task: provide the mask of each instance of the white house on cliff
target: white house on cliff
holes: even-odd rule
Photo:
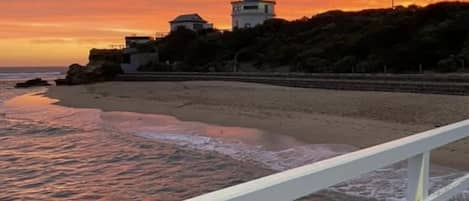
[[[232,6],[232,25],[233,29],[242,28],[250,28],[262,24],[267,20],[275,17],[275,8],[276,2],[273,0],[239,0],[231,2]]]
[[[197,14],[184,14],[186,15],[181,15],[177,17],[173,20],[168,23],[170,23],[171,31],[175,31],[179,28],[183,27],[190,30],[194,31],[198,31],[200,30],[213,28],[213,24],[210,24],[199,15]]]

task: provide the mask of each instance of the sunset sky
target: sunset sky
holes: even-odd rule
[[[156,32],[167,32],[169,27],[168,22],[179,14],[196,12],[219,28],[230,28],[230,18],[231,6],[228,0],[0,0],[0,45],[1,49],[0,56],[0,66],[63,66],[73,63],[86,63],[88,51],[92,47],[107,48],[111,45],[119,45],[123,43],[123,36],[131,34],[152,35]],[[293,19],[305,16],[309,17],[316,13],[332,9],[355,10],[366,8],[388,7],[392,4],[390,0],[277,0],[277,14],[279,18]],[[396,4],[404,5],[415,4],[422,5],[438,1],[424,0],[396,0]]]

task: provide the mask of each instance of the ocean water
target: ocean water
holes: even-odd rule
[[[65,71],[66,73],[67,68],[63,67],[0,67],[0,80],[3,81],[9,81],[24,80],[38,78],[42,78],[48,80],[56,79],[65,76]]]
[[[54,105],[58,101],[42,96],[46,88],[23,89],[13,89],[15,80],[11,74],[2,80],[0,77],[0,200],[147,200],[178,201],[281,171],[333,157],[357,150],[350,145],[307,144],[289,137],[271,134],[255,129],[217,126],[196,122],[185,122],[169,116],[140,114],[123,112],[104,112],[94,109],[77,109]],[[354,180],[332,187],[330,191],[353,196],[383,200],[403,200],[406,180],[406,171],[405,164],[397,164],[362,176]],[[431,173],[432,192],[465,174],[453,169],[433,166]],[[52,79],[64,75],[46,71],[42,71]],[[22,74],[21,79],[35,78],[37,72],[28,72],[28,76]]]

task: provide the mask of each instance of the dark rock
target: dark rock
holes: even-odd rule
[[[71,64],[67,73],[66,79],[69,85],[77,84],[82,84],[89,83],[90,78],[87,75],[87,70],[86,66],[82,66],[78,64]]]
[[[40,79],[42,78],[37,78],[35,79],[29,80],[25,82],[22,83],[18,83],[14,86],[17,88],[27,88],[31,87],[46,86],[50,86],[50,84],[45,80]]]
[[[57,86],[69,85],[73,85],[68,81],[70,80],[64,79],[58,79],[54,80]]]
[[[56,80],[57,85],[73,85],[93,83],[95,82],[112,80],[116,75],[123,73],[122,68],[121,70],[120,64],[109,62],[96,62],[86,66],[82,66],[78,64],[73,64],[70,66],[65,79]]]

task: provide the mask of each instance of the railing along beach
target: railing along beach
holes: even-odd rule
[[[469,188],[469,174],[463,177],[458,179],[449,185],[429,195],[429,182],[430,154],[432,150],[457,141],[469,137],[469,120],[438,128],[355,152],[286,171],[235,186],[224,189],[187,200],[185,201],[292,201],[307,196],[316,192],[346,181],[356,178],[366,173],[406,160],[408,161],[408,174],[407,201],[445,201],[450,199]]]

